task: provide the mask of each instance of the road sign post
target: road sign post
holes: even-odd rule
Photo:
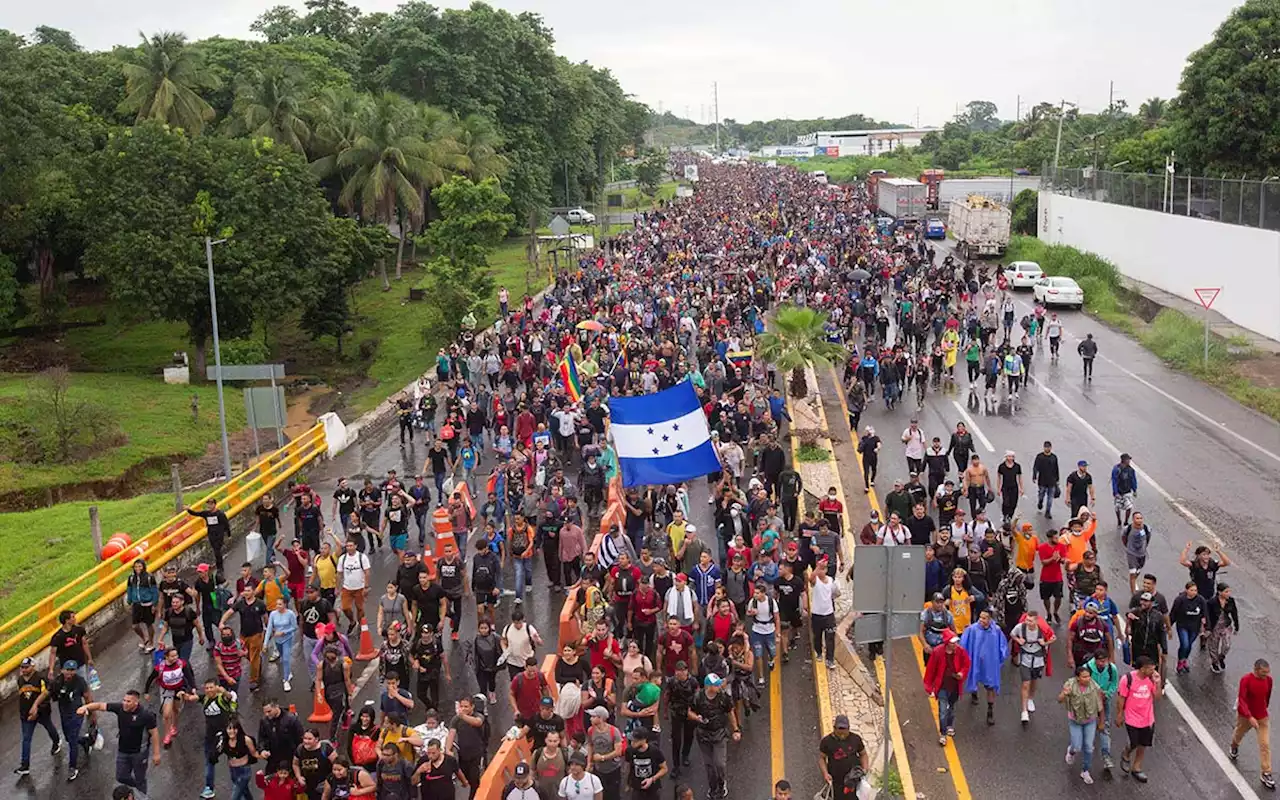
[[[1213,287],[1211,288],[1196,288],[1194,291],[1201,304],[1205,308],[1204,321],[1204,339],[1203,362],[1205,368],[1207,371],[1209,358],[1209,346],[1210,328],[1209,311],[1213,303],[1221,290],[1221,287]]]

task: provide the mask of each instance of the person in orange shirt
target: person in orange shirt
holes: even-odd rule
[[[1028,575],[1034,574],[1036,556],[1040,541],[1031,523],[1022,523],[1015,526],[1016,531],[1013,537],[1013,547],[1016,567]]]
[[[1097,526],[1097,521],[1087,507],[1082,507],[1075,518],[1069,524],[1067,563],[1077,565],[1081,563],[1086,549],[1092,549],[1096,554],[1096,545],[1092,543]]]

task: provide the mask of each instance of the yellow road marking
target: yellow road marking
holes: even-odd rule
[[[883,659],[875,659],[874,664],[878,682],[881,687],[882,695],[888,698],[887,708],[893,741],[893,748],[896,761],[899,766],[899,772],[905,798],[913,798],[917,796],[905,749],[905,743],[898,716],[895,702],[890,693],[884,691],[886,683],[886,678]]]
[[[777,669],[770,670],[770,686],[769,690],[770,716],[771,765],[772,779],[774,784],[786,777],[783,729],[781,666],[781,661],[777,661]]]
[[[948,739],[945,750],[950,776],[957,794],[957,800],[971,800],[971,794],[959,755],[952,740]],[[848,424],[848,408],[844,395],[842,384],[834,368],[830,368],[830,372],[836,388],[836,394]],[[922,678],[925,670],[922,646],[918,636],[912,636],[911,641],[916,657],[916,663]],[[871,488],[867,495],[872,508],[880,512],[883,520],[884,512],[875,489]],[[857,431],[850,429],[850,440],[853,446],[854,454],[861,470],[862,458],[857,449],[858,441]],[[929,703],[936,721],[938,712],[936,699],[929,697]],[[895,736],[900,739],[901,735],[894,713],[891,718]],[[876,666],[883,685],[883,665],[881,660],[876,660]],[[904,790],[906,787],[906,779],[904,775]],[[894,705],[890,698],[890,709]],[[915,796],[909,793],[908,797]]]

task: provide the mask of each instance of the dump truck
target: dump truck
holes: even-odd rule
[[[956,250],[960,257],[966,259],[1004,255],[1009,242],[1011,229],[1011,214],[1009,209],[981,195],[971,195],[961,201],[952,202],[949,208],[948,229],[956,244]]]

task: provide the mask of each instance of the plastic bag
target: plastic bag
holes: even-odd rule
[[[257,531],[251,531],[246,537],[246,560],[250,562],[255,562],[263,558],[264,552],[264,543],[262,535]]]
[[[88,683],[90,690],[96,692],[100,690],[102,685],[102,682],[99,674],[95,667],[90,666],[88,669]]]

